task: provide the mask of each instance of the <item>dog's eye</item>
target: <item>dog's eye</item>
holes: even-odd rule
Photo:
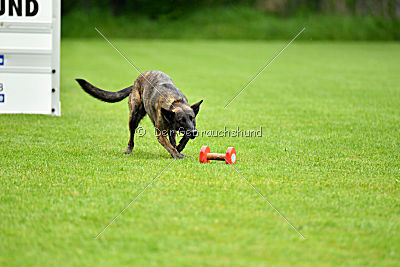
[[[190,121],[193,121],[193,116],[190,115],[189,117]]]

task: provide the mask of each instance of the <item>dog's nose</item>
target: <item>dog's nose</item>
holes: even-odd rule
[[[198,135],[198,131],[195,129],[196,130],[192,130],[190,133],[189,138],[193,139]]]

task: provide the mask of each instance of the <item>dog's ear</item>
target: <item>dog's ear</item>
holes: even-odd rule
[[[195,114],[195,116],[198,114],[200,106],[203,101],[203,100],[200,101],[192,105],[191,107],[193,110]]]
[[[175,117],[175,112],[171,111],[172,110],[167,110],[163,108],[161,108],[161,113],[163,117],[167,122],[172,123]]]

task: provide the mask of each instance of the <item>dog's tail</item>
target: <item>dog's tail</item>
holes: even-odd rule
[[[92,96],[96,98],[105,102],[113,103],[121,101],[129,95],[133,88],[133,86],[128,87],[122,90],[115,92],[113,92],[105,91],[94,86],[85,80],[83,79],[77,79],[75,80],[79,83],[83,90]]]

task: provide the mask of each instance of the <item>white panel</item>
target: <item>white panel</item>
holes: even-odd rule
[[[53,115],[60,116],[61,114],[60,91],[60,50],[61,28],[61,0],[53,0],[53,17],[52,26],[53,24],[52,31],[53,38],[52,49],[53,53],[52,60],[52,68],[55,72],[52,77],[52,91],[53,89],[52,98],[52,109],[54,110]]]
[[[0,113],[27,113],[60,115],[60,52],[60,20],[61,4],[60,0],[0,0]],[[29,15],[29,11],[35,10],[37,6],[37,13]],[[10,11],[10,3],[18,6]]]
[[[46,55],[34,54],[25,54],[9,53],[11,54],[5,53],[5,64],[7,68],[11,67],[28,67],[37,68],[37,67],[41,68],[46,68],[50,69],[51,67],[51,54]],[[0,71],[1,73],[1,68],[4,68],[4,66],[0,66]],[[0,52],[1,54],[1,49]]]
[[[52,22],[52,0],[32,0],[30,11],[34,11],[33,6],[34,8],[33,2],[36,2],[38,5],[38,11],[36,15],[32,16],[26,16],[27,12],[26,11],[26,0],[22,0],[22,16],[18,16],[13,8],[13,16],[10,16],[9,0],[5,0],[5,14],[0,17],[0,22]],[[18,0],[14,0],[15,3],[18,3]]]
[[[0,88],[4,88],[0,92],[0,113],[22,113],[51,114],[51,74],[26,74],[4,73],[0,73]],[[2,98],[4,98],[4,102],[1,103]]]
[[[52,50],[52,34],[32,33],[15,33],[3,32],[5,33],[0,32],[0,53],[2,49],[43,49]]]

